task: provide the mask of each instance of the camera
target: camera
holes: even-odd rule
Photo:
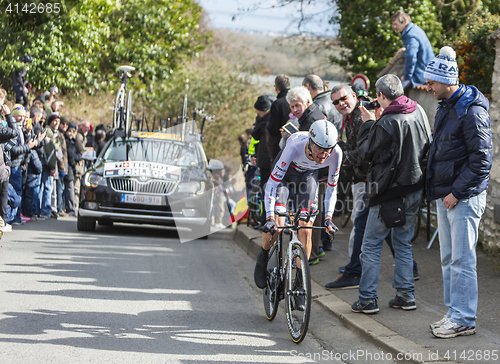
[[[376,100],[371,102],[367,101],[360,100],[360,106],[362,106],[366,108],[368,110],[373,110],[379,108],[380,106],[379,102]]]

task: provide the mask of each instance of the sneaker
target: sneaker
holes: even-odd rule
[[[379,309],[377,303],[377,299],[374,298],[369,302],[365,304],[361,303],[361,301],[359,300],[353,303],[351,307],[352,311],[352,312],[359,313],[371,314],[378,313]]]
[[[22,214],[21,213],[21,218],[24,222],[28,222],[32,220],[31,219],[26,217]]]
[[[68,211],[68,216],[76,216],[76,215],[75,211],[70,211],[69,213]]]
[[[419,280],[420,276],[419,278],[419,273],[418,269],[417,264],[414,260],[413,262],[413,271],[414,281]]]
[[[348,289],[359,288],[360,278],[359,276],[354,276],[350,275],[346,276],[342,274],[336,280],[325,285],[326,288],[331,289]]]
[[[254,280],[257,286],[257,287],[262,289],[266,287],[267,285],[267,266],[268,256],[268,252],[261,248],[261,250],[258,254],[256,262],[256,264],[254,272]]]
[[[3,230],[4,234],[6,232],[12,232],[12,227],[11,225],[7,223],[4,227]]]
[[[389,303],[389,307],[394,308],[400,308],[404,310],[415,310],[416,306],[415,301],[407,301],[405,300],[401,297],[396,295],[395,298],[390,300]]]
[[[50,217],[56,219],[58,218],[58,216],[57,212],[53,211],[51,211],[51,213]]]
[[[57,213],[59,215],[57,216],[64,217],[68,215],[69,214],[65,213],[67,212],[61,211]]]
[[[318,258],[321,258],[325,256],[326,254],[322,247],[319,247],[318,252]]]
[[[344,273],[345,271],[345,266],[342,266],[338,268],[338,270],[340,273]]]
[[[430,325],[430,329],[432,330],[436,329],[440,327],[444,324],[450,320],[450,317],[445,315],[442,319],[438,321],[431,324]]]
[[[11,222],[11,225],[21,225],[26,224],[24,223],[26,222],[21,219],[17,220],[15,220]]]
[[[40,214],[39,219],[44,220],[51,218],[51,215],[41,215]]]
[[[432,329],[432,334],[437,337],[442,338],[451,338],[459,336],[467,336],[475,334],[476,330],[474,326],[470,327],[457,324],[450,320],[449,320],[441,326],[433,330]]]
[[[319,263],[319,258],[312,258],[308,260],[309,265],[315,265]]]

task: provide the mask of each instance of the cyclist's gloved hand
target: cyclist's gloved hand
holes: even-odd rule
[[[330,218],[326,218],[324,222],[324,224],[327,229],[327,233],[330,233],[330,230],[327,228],[330,227],[332,228],[332,232],[334,233],[340,230],[335,226]]]
[[[264,226],[262,231],[265,233],[271,233],[271,235],[274,235],[277,230],[277,225],[274,219],[268,219],[270,220],[266,220],[266,222]]]

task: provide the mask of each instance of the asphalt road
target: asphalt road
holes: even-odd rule
[[[76,219],[68,217],[57,220],[31,222],[4,235],[0,243],[0,363],[235,363],[300,363],[304,362],[359,363],[392,363],[385,354],[344,327],[319,306],[314,305],[308,337],[298,346],[289,339],[282,305],[274,322],[267,322],[263,312],[261,291],[253,285],[253,261],[233,243],[233,232],[229,229],[212,234],[209,239],[180,243],[175,233],[161,228],[124,225],[97,228],[96,233],[81,233],[76,230]]]

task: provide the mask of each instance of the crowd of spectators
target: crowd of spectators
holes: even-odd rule
[[[75,121],[63,115],[64,103],[56,98],[60,90],[54,85],[30,103],[24,78],[25,72],[17,76],[22,89],[16,90],[15,95],[17,103],[9,105],[7,90],[0,89],[1,122],[0,127],[0,141],[2,148],[0,155],[0,224],[4,233],[12,230],[12,225],[19,226],[34,220],[53,219],[67,215],[76,216],[78,207],[80,180],[86,168],[83,154],[88,150],[102,150],[105,134],[103,125],[99,127],[94,136],[91,123],[87,120]]]

